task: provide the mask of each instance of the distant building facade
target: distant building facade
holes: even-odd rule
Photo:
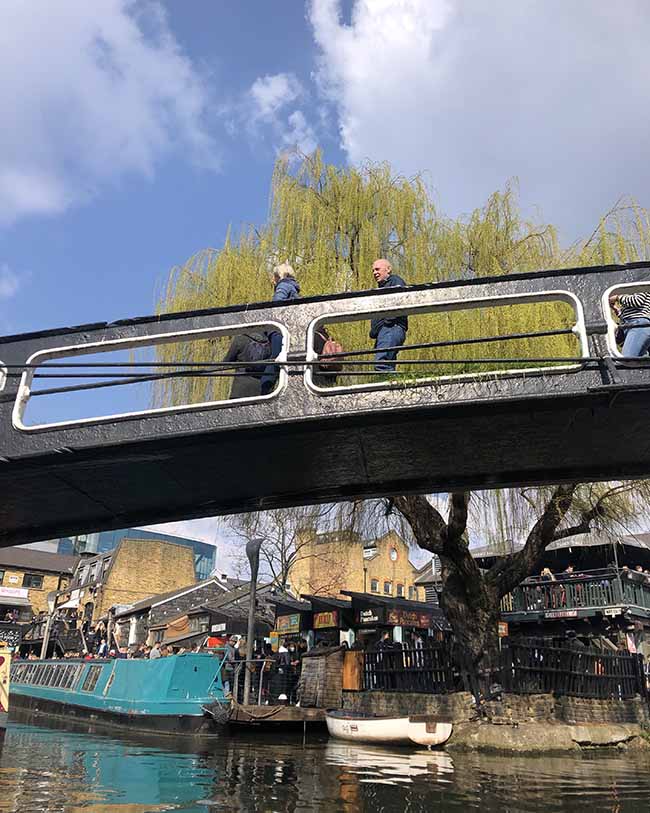
[[[0,618],[8,611],[14,611],[20,620],[31,620],[32,615],[48,611],[47,597],[49,593],[65,589],[71,580],[78,561],[78,557],[16,547],[0,548]]]
[[[371,593],[392,597],[419,600],[424,598],[424,592],[416,583],[419,570],[410,562],[408,546],[398,534],[392,531],[373,541],[362,541],[359,535],[346,532],[318,533],[311,531],[301,531],[296,542],[297,554],[289,574],[289,587],[296,596],[304,594],[336,597],[342,590]]]
[[[96,554],[107,553],[116,549],[122,539],[139,540],[159,540],[189,547],[193,550],[197,580],[203,580],[209,577],[215,567],[216,559],[216,547],[201,541],[154,531],[132,528],[127,529],[103,531],[56,539],[32,544],[28,547],[50,552],[69,555]]]
[[[155,539],[133,539],[123,538],[113,551],[93,557],[85,557],[80,560],[66,594],[60,596],[56,606],[60,609],[76,610],[85,623],[93,625],[100,619],[106,617],[110,608],[127,606],[151,596],[173,590],[193,586],[196,582],[193,551],[188,546]]]

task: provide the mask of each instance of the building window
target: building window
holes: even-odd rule
[[[404,585],[400,584],[398,584],[396,589],[396,593],[397,597],[403,597],[404,595]]]
[[[388,595],[392,595],[392,582],[388,581],[384,582],[383,590],[384,594]]]
[[[377,579],[371,579],[371,592],[379,593],[379,583]]]
[[[39,574],[24,573],[23,578],[22,586],[27,588],[38,589],[42,589],[43,583],[43,576]]]
[[[408,591],[408,597],[411,601],[416,599],[416,588],[413,586],[409,586]]]
[[[4,570],[0,570],[0,585],[2,585],[4,578],[5,572]]]

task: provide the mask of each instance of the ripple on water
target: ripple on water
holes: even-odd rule
[[[376,747],[331,740],[311,740],[303,747],[301,740],[272,735],[225,737],[194,753],[188,743],[166,741],[163,748],[91,734],[12,724],[7,732],[0,761],[0,812],[34,813],[150,813],[168,811],[187,813],[213,813],[217,811],[373,811],[442,811],[475,810],[492,813],[589,810],[628,813],[650,809],[650,760],[643,755],[615,754],[533,758],[517,758]]]

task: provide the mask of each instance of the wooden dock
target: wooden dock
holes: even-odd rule
[[[284,724],[282,725],[325,724],[325,710],[320,708],[304,708],[299,706],[281,705],[246,705],[234,704],[231,708],[228,722],[232,724],[254,726]]]

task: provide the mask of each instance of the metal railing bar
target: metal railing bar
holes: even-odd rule
[[[29,397],[60,394],[164,380],[181,377],[206,378],[232,378],[251,374],[244,372],[177,371],[179,372],[147,376],[133,376],[123,373],[124,379],[116,380],[118,373],[111,375],[109,381],[31,391]],[[569,362],[596,363],[601,360],[596,357],[569,357],[563,358],[484,359],[424,360],[397,360],[392,364],[432,364],[437,365],[507,363],[519,364],[526,363],[565,363]],[[398,379],[402,377],[412,377],[413,373],[409,371],[381,371],[369,369],[367,370],[319,371],[318,375],[326,377],[359,377],[378,376]],[[311,362],[280,362],[270,361],[267,365],[278,368],[296,366],[309,366],[327,364],[327,360]],[[102,374],[35,375],[40,378],[100,378]],[[361,362],[360,364],[369,364],[375,362]]]
[[[559,335],[575,335],[571,328],[484,337],[421,343],[388,347],[381,350],[410,350],[456,346],[533,338],[538,338]],[[36,369],[46,367],[56,368],[93,367],[130,367],[172,367],[177,366],[198,367],[215,364],[212,362],[67,362],[55,362],[47,361],[40,364],[8,364],[2,365],[8,369],[19,370]],[[328,354],[327,358],[345,358],[376,353],[376,348],[363,350],[343,351],[336,353]],[[230,367],[250,365],[250,362],[229,362]]]

